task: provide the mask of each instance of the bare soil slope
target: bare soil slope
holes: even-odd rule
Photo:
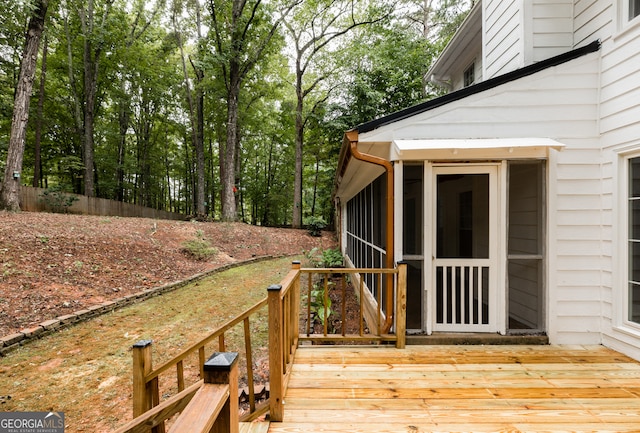
[[[240,223],[183,222],[135,218],[103,217],[24,212],[20,213],[0,212],[0,336],[11,334],[44,321],[152,287],[176,281],[232,263],[256,257],[300,254],[315,247],[322,249],[336,247],[333,234],[326,233],[320,238],[312,237],[304,230],[258,227]],[[218,252],[207,260],[198,260],[183,251],[184,243],[196,239],[206,239]]]

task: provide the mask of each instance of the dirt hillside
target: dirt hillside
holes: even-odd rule
[[[317,246],[322,249],[335,247],[334,235],[326,232],[320,238],[312,237],[304,230],[258,227],[240,223],[179,222],[138,218],[103,217],[24,212],[20,213],[0,212],[0,336],[11,334],[44,321],[149,288],[180,280],[231,263],[256,257],[300,254]],[[203,239],[216,250],[208,259],[199,260],[184,251],[185,242]]]

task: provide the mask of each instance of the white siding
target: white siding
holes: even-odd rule
[[[483,66],[484,70],[483,75],[485,80],[522,67],[524,62],[522,44],[523,31],[521,24],[521,0],[488,0],[483,3],[484,24],[483,29],[484,35]]]
[[[613,2],[618,0],[576,0],[574,8],[574,42],[575,46],[583,46],[595,40],[599,39],[603,41],[612,35],[613,27],[612,19],[613,9]]]
[[[532,7],[532,14],[531,18],[527,17],[525,19],[532,19],[532,24],[531,28],[532,34],[532,61],[537,62],[571,50],[573,47],[573,0],[534,0]]]
[[[617,21],[613,13],[615,9],[609,8],[609,21],[606,27],[612,36],[606,39],[603,44],[601,80],[601,129],[605,160],[602,179],[603,189],[603,217],[608,235],[603,242],[610,265],[602,269],[603,287],[603,342],[609,346],[640,359],[640,329],[626,326],[624,322],[626,314],[623,308],[623,302],[626,296],[626,276],[623,271],[628,257],[626,246],[624,221],[627,205],[626,198],[623,194],[627,180],[623,177],[624,160],[619,159],[626,153],[640,154],[640,78],[640,26]],[[625,7],[626,3],[621,2],[619,7]],[[621,33],[616,33],[613,29],[620,29]]]
[[[599,53],[593,53],[566,64],[551,68],[530,76],[417,115],[360,135],[360,143],[390,142],[395,139],[438,138],[497,138],[520,137],[547,137],[565,140],[597,137],[598,95],[597,87],[598,81]]]
[[[543,60],[568,51],[574,47],[573,0],[521,0],[499,1],[488,1],[485,7],[484,36],[485,45],[484,49],[485,79],[491,78],[530,64]]]
[[[601,274],[600,270],[603,266],[601,244],[602,239],[601,184],[592,180],[601,178],[601,159],[598,140],[594,139],[574,140],[566,150],[557,154],[553,183],[555,188],[554,196],[550,197],[555,225],[553,243],[555,244],[554,255],[547,259],[553,264],[554,272],[549,278],[554,282],[549,289],[553,293],[556,315],[550,318],[550,329],[554,342],[568,344],[577,340],[586,343],[600,343]]]

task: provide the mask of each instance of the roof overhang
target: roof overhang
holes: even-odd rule
[[[462,66],[459,64],[461,60],[467,61],[466,58],[469,53],[474,54],[482,49],[482,1],[478,1],[473,7],[450,41],[424,76],[429,80],[439,83],[451,80],[451,73]]]
[[[560,150],[566,145],[549,138],[532,138],[502,138],[480,139],[432,139],[394,140],[390,148],[390,161],[423,160],[454,160],[463,159],[467,160],[474,159],[480,160],[497,159],[544,158],[548,157],[549,149]]]
[[[573,50],[533,64],[514,71],[509,72],[447,94],[370,121],[357,126],[353,131],[362,134],[414,116],[421,113],[438,108],[511,82],[562,64],[599,50],[601,45],[599,39],[589,44]]]

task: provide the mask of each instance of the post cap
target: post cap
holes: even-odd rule
[[[135,343],[134,342],[133,348],[143,348],[148,346],[152,344],[152,340],[148,339],[149,340],[141,340]]]
[[[277,284],[273,284],[266,289],[269,291],[280,291],[282,289],[282,285]]]
[[[204,371],[227,371],[237,362],[239,355],[237,352],[215,352],[204,364]]]

